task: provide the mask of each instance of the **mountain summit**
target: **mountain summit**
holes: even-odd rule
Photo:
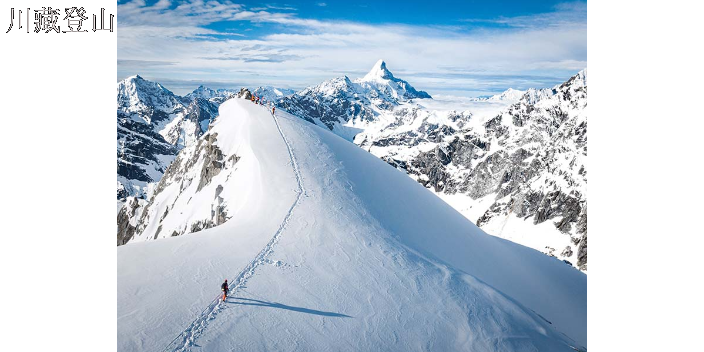
[[[346,139],[351,141],[366,125],[377,121],[379,116],[391,111],[403,103],[407,103],[417,98],[424,99],[433,99],[427,92],[417,90],[406,81],[395,77],[388,69],[384,60],[378,60],[369,72],[363,77],[351,81],[347,76],[334,78],[303,90],[279,100],[277,105],[291,113],[313,123],[324,126]]]
[[[380,58],[368,73],[363,77],[354,81],[356,83],[360,84],[365,88],[372,88],[381,92],[385,93],[398,100],[408,100],[416,98],[421,98],[428,99],[432,98],[429,94],[423,91],[418,91],[406,81],[395,77],[387,68],[384,60]]]
[[[386,64],[384,60],[380,59],[372,68],[361,80],[368,81],[380,79],[393,80],[394,78],[393,74],[386,68]]]

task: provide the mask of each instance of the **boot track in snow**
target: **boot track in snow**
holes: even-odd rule
[[[256,268],[265,263],[266,259],[270,256],[279,240],[283,231],[290,220],[294,210],[298,205],[305,192],[301,176],[296,159],[290,144],[281,128],[277,117],[272,112],[272,116],[278,131],[286,146],[297,183],[296,198],[285,216],[278,229],[272,238],[250,263],[230,282],[234,283],[228,294],[228,297],[235,294],[238,290],[244,287],[248,279],[254,275]],[[189,326],[171,341],[163,351],[171,351],[175,352],[188,351],[207,328],[209,321],[214,319],[222,307],[219,303],[221,295],[219,294],[196,318]]]

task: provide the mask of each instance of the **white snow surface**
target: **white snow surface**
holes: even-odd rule
[[[201,191],[211,195],[216,184],[221,184],[231,218],[222,225],[195,233],[153,241],[136,241],[117,248],[117,317],[118,351],[272,351],[571,351],[586,345],[587,275],[532,249],[487,234],[421,185],[367,152],[320,127],[278,110],[274,118],[266,108],[241,99],[231,99],[220,106],[220,115],[211,126],[211,133],[218,133],[217,144],[225,156],[235,154],[241,157],[233,172],[223,172]],[[226,302],[218,303],[219,285],[227,277],[232,291]],[[191,213],[190,205],[179,204],[169,211]]]

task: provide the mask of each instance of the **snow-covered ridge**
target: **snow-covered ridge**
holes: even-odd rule
[[[118,248],[118,351],[195,349],[210,350],[347,350],[569,351],[586,346],[586,275],[533,250],[483,233],[480,229],[414,181],[358,147],[321,128],[277,109],[277,122],[267,108],[239,99],[231,99],[220,106],[219,116],[194,147],[184,148],[178,155],[182,167],[172,167],[182,178],[168,177],[150,209],[144,210],[153,221],[188,223],[196,218],[193,208],[207,208],[202,204],[227,204],[227,221],[197,233],[153,241],[149,234]],[[223,278],[235,279],[247,272],[246,287],[237,288],[226,303],[209,308]],[[226,161],[220,172],[203,171],[207,161]],[[233,155],[236,163],[225,165]],[[178,290],[163,290],[177,284]]]
[[[566,261],[582,270],[587,269],[586,207],[586,68],[564,83],[551,88],[520,90],[510,89],[491,97],[456,102],[446,99],[405,99],[391,85],[398,80],[389,70],[384,60],[379,60],[365,77],[353,81],[346,77],[335,78],[305,89],[280,101],[280,107],[306,120],[327,128],[401,170],[433,191],[491,234],[510,239]]]

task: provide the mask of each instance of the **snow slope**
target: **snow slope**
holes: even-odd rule
[[[275,119],[266,108],[235,98],[220,106],[220,114],[206,136],[218,133],[214,142],[225,157],[237,155],[240,159],[231,169],[225,168],[199,191],[210,195],[219,184],[230,218],[224,223],[197,233],[158,240],[132,241],[118,248],[118,351],[235,350],[355,351],[374,350],[572,351],[570,346],[586,346],[586,275],[555,259],[503,239],[489,236],[421,185],[360,148],[319,127],[280,111]],[[224,278],[230,279],[232,291],[226,303],[217,304],[218,287]],[[190,211],[189,204],[171,207],[170,213]],[[170,187],[164,192],[191,192],[186,188]]]
[[[278,107],[308,121],[327,128],[401,170],[434,192],[489,234],[514,241],[566,261],[583,271],[587,271],[587,203],[586,186],[587,94],[586,69],[551,89],[507,90],[494,96],[481,98],[464,98],[448,96],[430,96],[393,75],[380,59],[365,76],[352,80],[345,76],[325,81],[279,100]]]

